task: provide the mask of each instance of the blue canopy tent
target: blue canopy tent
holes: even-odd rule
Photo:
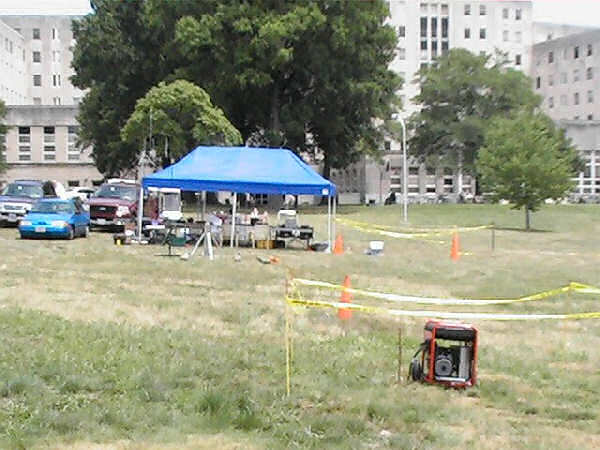
[[[328,228],[329,248],[331,248],[332,224],[332,203],[335,214],[335,204],[336,186],[321,176],[289,149],[277,148],[199,146],[176,163],[162,170],[143,178],[142,184],[144,189],[151,187],[167,187],[196,192],[207,191],[229,191],[234,193],[233,212],[234,218],[236,213],[237,193],[328,196]],[[235,228],[235,218],[232,222],[233,231]]]

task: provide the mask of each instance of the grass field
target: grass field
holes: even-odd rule
[[[457,262],[450,261],[450,236],[434,238],[444,243],[385,238],[385,256],[364,256],[369,241],[380,237],[338,224],[348,251],[342,256],[294,250],[240,250],[242,262],[234,262],[232,249],[218,249],[214,263],[198,257],[188,261],[154,256],[166,250],[157,246],[114,246],[110,234],[94,233],[90,238],[71,241],[19,241],[16,229],[0,229],[0,448],[284,448],[600,448],[600,320],[548,322],[474,322],[480,329],[479,385],[463,392],[416,384],[396,384],[398,327],[403,327],[403,370],[422,339],[423,320],[354,314],[349,324],[341,326],[334,310],[295,309],[293,316],[294,355],[291,397],[285,397],[284,320],[284,288],[287,269],[300,277],[341,283],[347,273],[355,287],[422,296],[513,297],[557,287],[573,281],[600,286],[600,209],[592,205],[550,206],[532,216],[534,232],[522,232],[523,214],[501,206],[479,205],[411,206],[410,227],[496,224],[496,249],[490,251],[491,230],[460,233],[461,249],[467,253]],[[485,312],[565,312],[600,311],[598,296],[569,293],[539,302],[481,308]],[[402,228],[400,208],[393,207],[341,208],[340,217]],[[301,215],[303,222],[315,225],[319,238],[325,239],[325,217],[319,209]],[[337,299],[338,294],[303,288],[307,298]],[[281,264],[261,265],[255,256],[278,255]]]

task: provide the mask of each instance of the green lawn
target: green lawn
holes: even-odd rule
[[[304,278],[341,282],[347,273],[356,287],[423,296],[512,297],[549,289],[574,281],[600,286],[600,209],[592,205],[546,207],[532,217],[533,232],[523,232],[523,213],[491,205],[411,206],[408,226],[401,222],[401,207],[341,208],[340,217],[399,228],[496,224],[496,249],[491,252],[491,230],[460,233],[461,250],[466,253],[457,263],[450,260],[450,236],[434,237],[434,242],[385,238],[385,256],[364,256],[369,241],[382,237],[337,224],[348,250],[341,256],[295,250],[240,250],[242,261],[235,263],[232,249],[217,249],[214,263],[198,257],[189,261],[155,256],[166,249],[153,246],[113,246],[111,234],[95,233],[86,241],[19,241],[16,229],[0,229],[0,448],[63,447],[82,448],[277,448],[281,447],[342,448],[600,448],[600,320],[549,322],[475,322],[481,335],[479,386],[463,392],[415,384],[396,385],[398,327],[403,327],[403,370],[422,338],[423,320],[356,314],[342,327],[334,310],[295,309],[293,316],[294,355],[291,397],[285,397],[284,339],[284,289],[287,270]],[[480,308],[484,312],[549,313],[600,311],[597,296],[571,293],[540,302]],[[315,226],[320,240],[327,238],[324,211],[314,208],[301,213],[301,221]],[[306,298],[337,299],[339,294],[307,288],[301,291]],[[276,254],[282,263],[262,266],[255,258]],[[382,305],[359,297],[356,302]]]

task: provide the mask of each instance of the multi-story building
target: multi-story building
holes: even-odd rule
[[[0,99],[6,104],[13,104],[17,105],[26,104],[30,102],[28,95],[26,80],[26,58],[25,41],[22,35],[17,31],[7,25],[0,20]]]
[[[549,40],[535,44],[532,49],[532,58],[534,62],[531,72],[535,91],[543,97],[542,107],[545,113],[560,124],[564,128],[586,163],[585,169],[575,180],[577,184],[575,194],[582,197],[600,198],[600,29],[594,29]]]
[[[12,51],[0,51],[2,66],[0,73],[0,98],[6,103],[8,112],[5,122],[11,128],[3,138],[6,148],[4,156],[10,168],[2,177],[6,180],[25,178],[54,179],[68,186],[89,185],[103,178],[97,170],[90,155],[90,149],[81,149],[77,142],[78,126],[77,120],[78,104],[84,92],[73,86],[70,79],[74,72],[71,66],[74,41],[71,29],[71,22],[80,16],[1,15],[0,20],[0,36],[4,36],[2,46]]]

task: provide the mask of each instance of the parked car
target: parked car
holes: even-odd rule
[[[108,180],[110,181],[102,185],[88,201],[91,220],[91,227],[96,228],[112,229],[117,228],[122,229],[125,224],[133,220],[136,216],[138,198],[140,191],[139,186],[134,181],[120,180]]]
[[[19,230],[21,238],[52,237],[60,237],[68,239],[72,239],[76,236],[88,237],[89,233],[90,218],[89,213],[84,210],[82,202],[78,199],[72,199],[68,200],[60,199],[41,199],[36,203],[25,217],[19,222]]]
[[[64,187],[59,183],[55,181],[27,180],[17,180],[8,184],[0,194],[0,225],[12,224],[15,225],[22,219],[39,199],[47,197],[56,198],[62,198],[64,195]]]
[[[71,198],[79,198],[84,202],[88,200],[95,192],[95,188],[89,187],[75,187],[66,191],[66,198],[70,199]]]

